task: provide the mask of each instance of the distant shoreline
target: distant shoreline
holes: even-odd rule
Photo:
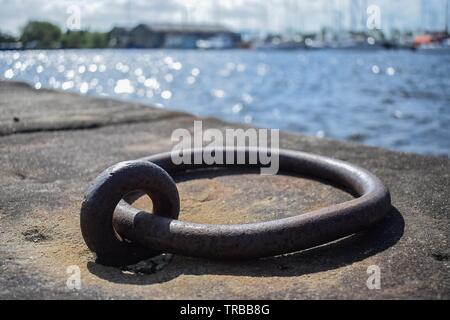
[[[159,50],[178,51],[204,51],[208,52],[221,51],[234,51],[267,52],[276,52],[278,51],[283,52],[308,51],[312,52],[317,51],[358,51],[363,52],[386,51],[411,51],[415,52],[422,51],[413,48],[409,48],[405,47],[401,48],[383,48],[379,48],[369,49],[347,48],[297,48],[293,49],[289,48],[285,49],[268,49],[246,48],[235,48],[213,49],[205,49],[183,48],[56,48],[34,49],[25,48],[11,49],[0,49],[0,52],[15,51],[59,51],[64,50],[68,51],[77,50],[106,50],[104,51],[110,50],[131,51],[136,50],[147,51],[145,50],[155,51]]]

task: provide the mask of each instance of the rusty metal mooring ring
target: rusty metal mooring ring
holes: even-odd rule
[[[189,170],[210,167],[229,167],[250,168],[261,167],[257,164],[223,164],[219,165],[195,164],[173,164],[170,152],[140,159],[136,161],[123,162],[109,168],[97,177],[87,192],[81,210],[81,230],[86,243],[90,249],[96,253],[99,262],[110,265],[130,263],[164,252],[188,256],[221,259],[240,259],[265,257],[293,252],[330,242],[361,231],[378,221],[391,209],[391,204],[389,191],[376,176],[361,168],[342,161],[302,152],[282,149],[278,151],[280,171],[290,173],[310,176],[329,181],[351,190],[360,197],[343,203],[316,210],[296,216],[271,221],[236,225],[219,225],[199,224],[176,220],[179,212],[179,198],[175,183],[169,174],[176,174]],[[152,200],[154,209],[152,214],[133,208],[130,204],[134,199],[130,195],[132,191],[140,191],[148,195]],[[235,160],[239,153],[249,159],[250,154],[258,156],[259,152],[271,154],[269,150],[258,148],[216,148],[214,152],[222,152],[224,160],[226,153],[234,153]],[[202,154],[208,149],[189,149],[182,151],[192,159]]]

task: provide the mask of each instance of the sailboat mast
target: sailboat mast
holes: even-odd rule
[[[445,26],[445,31],[448,36],[449,32],[449,12],[450,0],[447,0],[446,3],[446,8],[445,13],[446,11]]]
[[[125,17],[126,21],[125,25],[129,27],[131,27],[132,22],[131,21],[131,1],[129,0],[125,3]]]
[[[426,28],[425,27],[425,5],[424,1],[426,0],[421,0],[420,7],[420,15],[421,31],[424,32]]]
[[[362,22],[361,20],[361,25],[364,31],[366,27],[367,5],[367,0],[361,0],[361,16]]]

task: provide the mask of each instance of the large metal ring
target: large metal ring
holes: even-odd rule
[[[175,220],[177,217],[166,217],[154,215],[138,210],[122,201],[114,213],[114,227],[119,234],[133,243],[139,244],[153,250],[189,256],[222,259],[236,259],[265,257],[293,252],[330,242],[361,231],[380,220],[391,208],[390,194],[388,190],[377,177],[362,168],[342,161],[302,152],[287,150],[277,150],[281,172],[309,176],[332,182],[350,190],[359,197],[353,200],[295,216],[272,221],[235,225],[214,225],[193,223]],[[146,162],[155,164],[172,175],[181,173],[188,170],[212,167],[204,163],[194,164],[194,159],[204,159],[201,156],[207,149],[190,149],[182,151],[192,159],[191,164],[184,163],[179,165],[173,163],[170,152],[140,159],[138,163]],[[215,148],[215,152],[223,152],[223,160],[227,153],[234,153],[234,158],[243,153],[248,160],[250,155],[254,156],[269,151],[258,148]],[[116,191],[114,198],[99,198],[104,203],[100,208],[104,206],[109,210],[118,203],[119,196],[123,191]],[[260,164],[217,164],[212,166],[220,167],[259,168]],[[84,235],[98,232],[94,226],[88,228],[90,216],[85,214]],[[90,195],[88,190],[87,198],[96,203],[96,195]],[[128,189],[139,189],[137,185],[130,184]],[[90,248],[98,253],[91,244]],[[110,211],[103,213],[110,216]],[[137,179],[135,183],[141,185]],[[100,240],[100,235],[95,239]]]

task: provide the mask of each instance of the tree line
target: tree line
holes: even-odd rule
[[[83,48],[104,48],[108,47],[109,39],[108,33],[98,32],[93,32],[85,30],[75,31],[68,30],[64,32],[56,25],[45,21],[29,21],[22,30],[20,36],[15,37],[0,31],[0,43],[9,43],[20,42],[22,48],[34,49]]]

